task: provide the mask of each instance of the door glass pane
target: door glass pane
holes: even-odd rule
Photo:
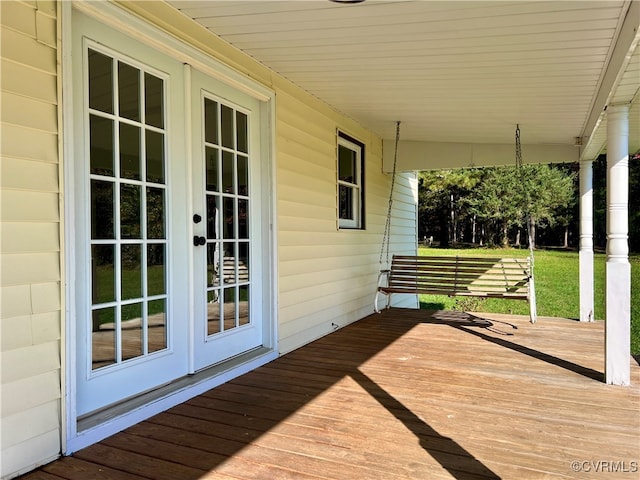
[[[118,62],[119,111],[120,116],[136,121],[140,121],[140,70],[122,62]]]
[[[231,284],[237,282],[236,269],[236,246],[235,242],[223,242],[224,255],[222,261],[223,279],[224,284]]]
[[[248,224],[249,226],[249,204],[248,200],[244,199],[238,199],[238,239],[248,239],[249,237]]]
[[[223,326],[224,331],[231,330],[237,326],[236,320],[237,314],[237,287],[232,287],[228,288],[223,288],[223,297],[224,301],[223,306],[223,313],[224,317]]]
[[[147,193],[146,201],[147,215],[147,238],[152,239],[165,239],[165,207],[165,190],[161,188],[147,187],[146,191]]]
[[[138,298],[142,296],[142,290],[141,245],[133,244],[124,244],[121,249],[121,298],[124,300]]]
[[[107,118],[91,115],[90,118],[90,173],[98,175],[109,176],[114,176],[114,138],[113,121]]]
[[[164,80],[116,58],[88,51],[90,108],[111,113],[110,119],[95,113],[89,115],[88,139],[89,143],[91,235],[91,319],[93,368],[99,368],[167,348],[168,339],[166,241],[166,204],[169,193],[166,183],[165,117]],[[110,306],[101,308],[108,301]],[[114,110],[114,98],[118,103]]]
[[[232,152],[223,151],[222,166],[222,185],[224,193],[235,193],[234,184],[234,156]]]
[[[140,128],[125,123],[121,123],[119,135],[120,159],[120,177],[128,179],[141,180],[140,149]]]
[[[146,144],[146,178],[148,182],[165,184],[164,136],[162,133],[150,130],[146,130],[145,134]]]
[[[222,325],[220,321],[221,315],[221,305],[219,298],[220,290],[215,290],[207,292],[207,336],[222,332]]]
[[[91,339],[92,343],[91,347],[92,369],[98,369],[116,363],[116,350],[115,307],[96,309],[92,313],[92,330]]]
[[[211,147],[206,147],[205,154],[205,166],[206,190],[208,191],[219,192],[219,150]]]
[[[207,239],[212,240],[220,238],[219,234],[220,216],[219,211],[220,195],[207,195],[206,198],[207,224]]]
[[[205,179],[204,205],[207,223],[207,242],[206,258],[207,284],[204,288],[207,296],[207,335],[223,332],[250,323],[248,303],[250,286],[249,281],[250,218],[249,157],[248,115],[220,102],[203,99],[204,121],[203,170],[201,174]]]
[[[158,300],[153,300],[148,303],[148,352],[151,353],[165,349],[167,345],[166,301],[163,299]]]
[[[248,158],[244,156],[238,156],[237,161],[237,174],[238,194],[245,196],[249,195],[249,186],[248,163]]]
[[[220,286],[220,271],[219,267],[220,259],[220,243],[218,242],[207,243],[207,282],[209,287],[214,286]]]
[[[225,105],[221,105],[221,134],[222,146],[232,149],[234,148],[234,139],[235,135],[234,130],[234,118],[233,109]]]
[[[204,99],[204,110],[205,124],[204,128],[205,134],[205,142],[217,145],[219,145],[218,136],[218,103],[208,99]]]
[[[122,346],[122,361],[143,355],[143,324],[142,303],[122,305],[122,320],[121,324]]]
[[[223,213],[224,217],[223,238],[228,239],[235,239],[235,229],[236,221],[235,200],[234,198],[224,197],[223,200]]]
[[[249,273],[249,242],[239,242],[238,247],[238,282],[249,282],[250,278]]]
[[[92,246],[91,250],[92,274],[92,304],[100,304],[115,301],[115,282],[114,245],[97,244]]]
[[[248,118],[246,114],[240,112],[236,112],[237,144],[237,150],[240,152],[248,153],[248,126],[247,122]]]
[[[109,113],[113,113],[113,60],[109,57],[93,50],[89,49],[88,53],[89,69],[89,108]]]
[[[145,73],[145,124],[162,129],[164,128],[164,84],[163,80],[149,73]]]
[[[140,185],[121,184],[120,191],[120,214],[121,220],[120,225],[122,238],[133,239],[137,239],[141,238],[140,209]]]
[[[92,239],[114,239],[114,219],[115,215],[114,198],[115,184],[111,182],[96,180],[91,180],[91,233]]]
[[[249,297],[249,285],[244,285],[239,287],[239,305],[238,309],[239,313],[239,317],[238,322],[240,326],[245,325],[249,323],[249,304],[250,306]]]
[[[165,278],[165,248],[164,244],[152,244],[147,246],[147,295],[152,296],[161,295],[166,293]]]

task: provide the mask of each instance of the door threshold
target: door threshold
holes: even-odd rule
[[[120,431],[188,400],[269,362],[278,357],[278,352],[270,348],[264,347],[258,347],[226,361],[201,370],[194,374],[185,376],[154,389],[118,403],[89,413],[78,418],[76,424],[77,434],[75,438],[69,440],[65,453],[66,455],[92,444]]]

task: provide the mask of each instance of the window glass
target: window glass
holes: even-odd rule
[[[120,159],[120,174],[121,178],[137,180],[141,179],[140,149],[141,145],[140,132],[140,128],[124,123],[120,123],[119,143]]]
[[[89,49],[88,53],[89,67],[89,108],[108,113],[113,113],[113,60],[109,57],[93,50]]]
[[[114,131],[113,120],[95,115],[90,115],[89,125],[90,147],[90,172],[97,175],[114,176]]]
[[[114,52],[109,55],[87,47],[88,109],[85,113],[87,121],[85,140],[88,144],[88,171],[90,226],[90,235],[87,239],[91,254],[90,278],[91,292],[87,299],[91,306],[92,314],[86,321],[91,323],[92,371],[167,348],[169,319],[167,311],[167,202],[171,195],[166,181],[167,169],[165,80],[148,72],[145,66],[134,67]]]
[[[340,145],[339,148],[339,180],[350,183],[356,183],[356,174],[357,170],[356,163],[356,152],[344,146]]]
[[[164,84],[163,80],[148,73],[145,73],[145,124],[160,128],[164,128]]]
[[[140,70],[122,62],[118,62],[118,80],[119,102],[119,112],[120,116],[133,120],[140,121]]]
[[[344,134],[338,133],[337,166],[338,212],[338,227],[346,229],[360,229],[364,228],[363,220],[364,192],[363,180],[364,160],[364,145],[356,140]]]
[[[146,176],[148,182],[163,183],[165,175],[164,172],[164,159],[165,155],[164,148],[164,134],[155,131],[147,130],[146,133]]]

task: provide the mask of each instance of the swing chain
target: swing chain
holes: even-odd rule
[[[520,130],[519,125],[518,123],[516,128],[515,135],[515,153],[516,167],[521,169],[522,165],[522,155],[520,135]]]
[[[531,268],[533,273],[533,261],[534,263],[533,245],[531,233],[531,227],[530,223],[531,219],[530,212],[530,197],[529,192],[527,189],[528,185],[525,185],[525,199],[526,207],[525,218],[527,235],[529,246],[529,253],[531,264]],[[522,154],[519,123],[517,125],[515,135],[515,157],[517,169],[522,177],[524,177],[523,163]]]
[[[389,254],[391,226],[391,220],[393,201],[393,196],[395,184],[397,163],[398,146],[400,134],[400,121],[397,121],[396,126],[396,131],[394,155],[391,186],[386,220],[379,260],[379,264],[382,265],[383,254],[384,254],[386,248],[386,265],[389,266]]]

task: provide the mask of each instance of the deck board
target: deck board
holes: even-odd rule
[[[640,367],[632,360],[632,387],[619,387],[603,385],[603,324],[544,318],[532,325],[525,316],[483,314],[484,320],[461,312],[431,312],[402,309],[392,309],[364,319],[83,450],[26,475],[23,480],[56,479],[103,479],[126,480],[149,479],[267,479],[504,479],[636,478],[630,470],[640,465]],[[617,473],[597,471],[593,463],[590,471],[573,472],[570,462],[619,462]]]

